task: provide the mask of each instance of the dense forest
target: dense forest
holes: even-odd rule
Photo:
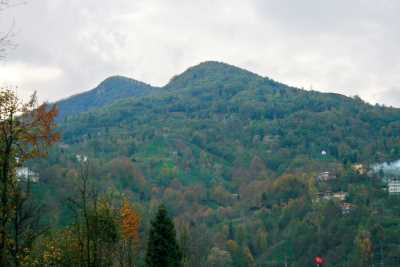
[[[316,256],[324,258],[327,266],[400,266],[400,196],[388,193],[386,171],[374,171],[374,165],[400,159],[400,109],[365,103],[361,98],[294,88],[236,67],[218,62],[204,62],[173,78],[164,87],[155,87],[120,76],[108,78],[95,89],[46,106],[41,115],[56,121],[57,125],[39,125],[41,129],[54,131],[59,137],[47,141],[48,134],[38,135],[44,140],[27,144],[27,150],[44,143],[46,155],[28,155],[22,165],[15,163],[15,168],[26,167],[35,179],[18,179],[16,183],[30,200],[22,203],[31,211],[36,209],[35,216],[29,215],[29,230],[24,235],[18,255],[12,248],[9,257],[15,259],[12,266],[132,266],[248,267],[311,266]],[[166,255],[165,262],[156,258],[158,254]],[[59,114],[50,113],[58,107]]]

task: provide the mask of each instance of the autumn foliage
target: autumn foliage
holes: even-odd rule
[[[22,160],[26,160],[35,157],[45,155],[47,147],[59,141],[60,135],[55,131],[56,125],[54,120],[58,113],[57,106],[50,106],[46,104],[38,105],[36,94],[32,95],[29,101],[25,103],[18,98],[14,91],[7,89],[0,91],[0,120],[1,140],[4,145],[0,148],[7,149],[7,144],[15,156]]]
[[[139,242],[139,236],[140,218],[136,211],[135,211],[130,203],[126,200],[124,200],[121,210],[121,229],[123,237],[126,240],[131,240],[136,243]]]
[[[59,140],[59,135],[55,130],[56,126],[54,120],[58,113],[56,106],[49,107],[45,104],[39,106],[37,101],[36,94],[33,94],[29,101],[25,102],[19,99],[15,92],[9,89],[0,89],[0,197],[1,201],[0,212],[0,266],[10,266],[11,262],[16,266],[20,266],[28,254],[31,249],[33,241],[37,234],[23,234],[31,231],[34,227],[33,222],[37,220],[38,215],[31,202],[28,206],[30,193],[28,185],[24,190],[16,176],[16,168],[22,166],[26,160],[45,155],[48,146],[53,144]]]

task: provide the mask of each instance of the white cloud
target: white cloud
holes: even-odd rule
[[[0,65],[0,80],[6,83],[11,84],[18,84],[22,83],[26,81],[33,82],[48,82],[55,79],[59,78],[62,74],[62,70],[55,67],[51,67],[37,66],[21,63],[12,63],[14,64]]]
[[[63,73],[62,69],[56,67],[44,66],[37,66],[29,64],[23,63],[12,63],[8,64],[4,64],[0,65],[0,76],[1,86],[8,87],[18,88],[19,94],[23,97],[27,97],[31,95],[35,89],[35,87],[44,84],[49,84],[56,81],[62,77]]]

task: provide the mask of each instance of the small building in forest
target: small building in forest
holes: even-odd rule
[[[362,164],[354,164],[350,167],[352,167],[352,170],[358,174],[362,175],[366,173],[367,171],[364,165]]]
[[[337,193],[333,193],[332,197],[337,200],[340,201],[344,201],[346,198],[348,194],[345,192],[335,192]]]
[[[318,203],[321,201],[330,201],[332,200],[339,204],[343,215],[348,214],[349,214],[354,207],[355,207],[352,203],[346,202],[345,202],[349,193],[341,191],[337,192],[325,191],[326,192],[321,192],[317,193],[315,198],[313,199],[313,203]]]
[[[231,195],[232,199],[236,201],[236,200],[240,200],[240,194],[238,193],[232,193]]]
[[[354,208],[355,207],[354,204],[349,203],[347,202],[343,202],[345,203],[341,203],[341,206],[342,214],[349,214]]]
[[[389,194],[393,195],[394,194],[400,194],[400,180],[398,179],[390,179],[388,182],[388,186],[387,186]]]
[[[316,200],[317,202],[321,200],[321,199],[326,200],[335,200],[341,202],[343,202],[346,198],[348,194],[347,192],[341,192],[343,191],[337,192],[326,191],[324,192],[320,192],[316,194]]]
[[[26,182],[29,181],[35,183],[36,183],[39,181],[39,177],[37,173],[33,172],[33,171],[26,167],[20,167],[16,169],[16,174],[18,181],[22,181]]]
[[[321,173],[316,177],[316,180],[319,182],[324,182],[332,180],[335,180],[337,176],[332,173],[328,171],[326,171]]]

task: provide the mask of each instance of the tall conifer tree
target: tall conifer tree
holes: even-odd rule
[[[174,225],[166,210],[165,206],[161,205],[158,210],[157,214],[154,220],[152,221],[151,226],[146,254],[146,267],[182,267],[182,254],[178,245],[176,238],[176,233]]]

